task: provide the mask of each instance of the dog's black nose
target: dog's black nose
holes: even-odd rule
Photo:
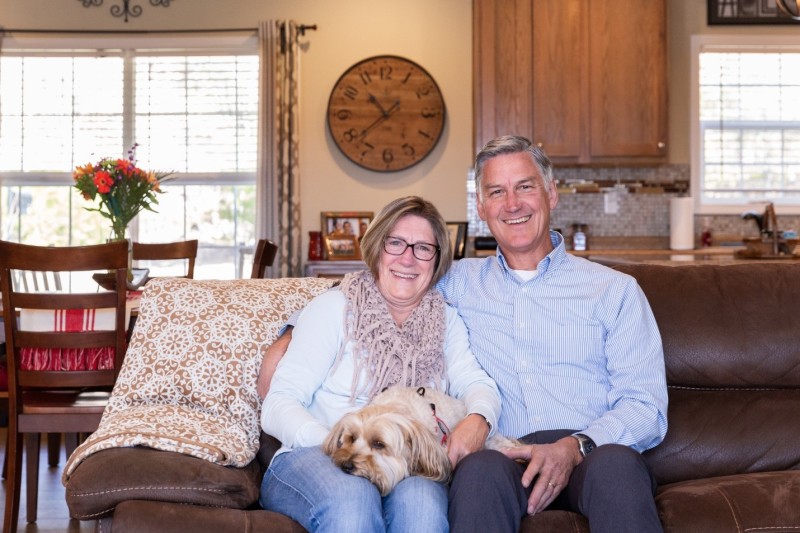
[[[355,469],[355,467],[353,463],[349,461],[344,461],[340,466],[341,470],[349,474]]]

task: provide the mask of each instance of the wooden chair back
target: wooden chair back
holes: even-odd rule
[[[35,522],[38,484],[39,433],[90,433],[96,429],[122,364],[126,348],[126,284],[128,257],[127,243],[122,241],[92,246],[68,247],[43,247],[0,241],[0,285],[5,329],[9,387],[8,456],[4,532],[16,531],[19,509],[23,434],[25,438],[27,465],[28,522]],[[112,366],[97,370],[79,369],[73,370],[21,368],[21,357],[24,350],[57,350],[102,349],[113,348]],[[15,279],[18,271],[53,272],[61,274],[70,273],[70,280],[81,273],[85,278],[83,292],[26,292]],[[17,316],[18,312],[50,313],[55,324],[55,317],[79,316],[84,319],[104,313],[113,325],[112,329],[100,330],[84,325],[77,327],[53,327],[72,331],[57,331],[25,325]],[[112,272],[116,280],[116,291],[106,291],[92,285],[91,272]]]
[[[176,277],[194,278],[194,270],[198,247],[198,240],[192,240],[180,241],[165,243],[150,243],[132,242],[132,260],[155,261],[186,260],[186,266],[185,275]]]
[[[264,278],[267,267],[272,266],[278,249],[277,245],[271,241],[266,239],[260,239],[257,244],[254,254],[253,266],[251,274],[251,278]]]

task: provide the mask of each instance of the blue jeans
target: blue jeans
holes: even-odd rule
[[[317,447],[295,449],[276,457],[265,474],[260,493],[260,503],[263,508],[289,516],[310,532],[369,533],[386,531],[399,533],[418,532],[442,533],[448,531],[446,485],[415,476],[404,479],[384,498],[372,483],[363,478],[344,473]]]

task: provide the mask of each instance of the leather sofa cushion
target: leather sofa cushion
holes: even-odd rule
[[[75,469],[66,488],[66,499],[72,517],[83,520],[95,519],[112,514],[116,505],[127,500],[145,500],[182,503],[237,509],[245,509],[257,503],[262,471],[257,460],[242,468],[220,466],[207,461],[183,454],[141,447],[104,450],[90,456]],[[201,528],[207,532],[214,529]]]
[[[656,501],[662,523],[667,525],[666,530],[687,533],[725,533],[733,531],[800,531],[800,506],[797,501],[800,490],[800,471],[754,473],[682,482],[659,488]]]
[[[643,453],[659,485],[681,481],[755,472],[800,469],[800,451],[790,443],[796,442],[798,431],[795,421],[800,410],[800,390],[758,389],[706,389],[698,390],[670,386],[668,412],[669,428],[663,442],[658,446]]]
[[[140,533],[144,531],[157,531],[161,533],[181,533],[206,531],[216,533],[305,533],[305,529],[296,522],[285,516],[271,511],[255,510],[245,511],[230,509],[208,508],[169,503],[149,502],[131,500],[119,504],[114,515],[113,526],[113,533]]]
[[[751,387],[793,389],[800,387],[800,346],[798,342],[797,319],[800,314],[800,265],[779,265],[767,263],[719,266],[707,265],[674,267],[654,265],[621,265],[614,268],[635,277],[646,295],[655,316],[663,340],[668,385],[685,387],[736,388]]]

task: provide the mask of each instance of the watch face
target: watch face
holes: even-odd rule
[[[339,79],[332,90],[328,105],[328,126],[335,144],[351,161],[367,169],[384,172],[403,170],[420,161],[432,151],[442,134],[445,117],[445,106],[439,87],[427,71],[412,61],[395,56],[378,56],[363,60],[349,68]]]

